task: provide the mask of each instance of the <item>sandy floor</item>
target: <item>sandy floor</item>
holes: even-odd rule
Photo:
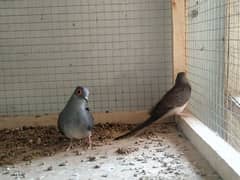
[[[174,123],[169,123],[154,126],[149,129],[141,136],[119,141],[112,141],[112,138],[132,127],[132,125],[125,125],[111,124],[99,125],[95,126],[94,139],[95,144],[93,150],[88,150],[78,141],[74,142],[74,148],[69,152],[64,151],[68,144],[68,140],[63,137],[56,131],[54,127],[36,128],[25,128],[18,130],[6,130],[0,131],[0,138],[1,142],[0,149],[0,180],[17,179],[42,180],[42,179],[57,180],[78,180],[119,179],[140,179],[183,180],[219,180],[221,179],[216,173],[202,157],[184,137],[177,131]]]

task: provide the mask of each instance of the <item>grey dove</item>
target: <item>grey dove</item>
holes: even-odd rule
[[[154,106],[150,112],[150,117],[145,121],[141,124],[136,127],[132,130],[131,130],[127,133],[116,138],[114,139],[117,140],[133,135],[139,131],[150,125],[154,122],[174,115],[181,115],[189,100],[191,96],[191,86],[187,79],[185,72],[179,72],[177,75],[174,86],[166,93],[158,103]]]
[[[68,101],[66,105],[62,111],[59,115],[58,122],[58,128],[61,133],[67,137],[70,138],[70,144],[67,150],[71,149],[72,143],[72,139],[81,139],[87,137],[88,137],[88,142],[90,147],[92,147],[91,135],[92,133],[91,132],[93,128],[94,123],[94,119],[88,107],[88,101],[89,91],[86,87],[77,86],[72,95]]]

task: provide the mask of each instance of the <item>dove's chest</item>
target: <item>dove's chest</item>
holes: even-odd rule
[[[71,138],[75,138],[79,139],[88,135],[89,132],[88,127],[88,113],[85,108],[86,107],[78,104],[76,104],[76,105],[72,107],[68,107],[63,113],[61,119],[61,124],[63,128],[64,133],[67,137]]]
[[[179,114],[183,112],[188,103],[187,101],[183,106],[177,107],[172,110],[174,111],[173,114]]]

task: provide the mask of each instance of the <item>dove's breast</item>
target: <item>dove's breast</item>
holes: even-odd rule
[[[80,112],[73,109],[71,110],[63,111],[60,116],[59,119],[59,124],[60,128],[64,135],[68,137],[69,138],[73,138],[80,139],[85,137],[89,135],[91,132],[88,128],[88,120],[86,114],[88,112],[82,111],[80,111]]]

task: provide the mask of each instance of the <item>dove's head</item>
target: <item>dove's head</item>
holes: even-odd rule
[[[76,87],[76,88],[74,92],[74,95],[80,98],[82,98],[86,100],[88,100],[89,92],[88,88],[80,86]]]
[[[175,82],[177,84],[188,84],[188,80],[186,76],[186,73],[184,72],[179,72],[177,75]]]

